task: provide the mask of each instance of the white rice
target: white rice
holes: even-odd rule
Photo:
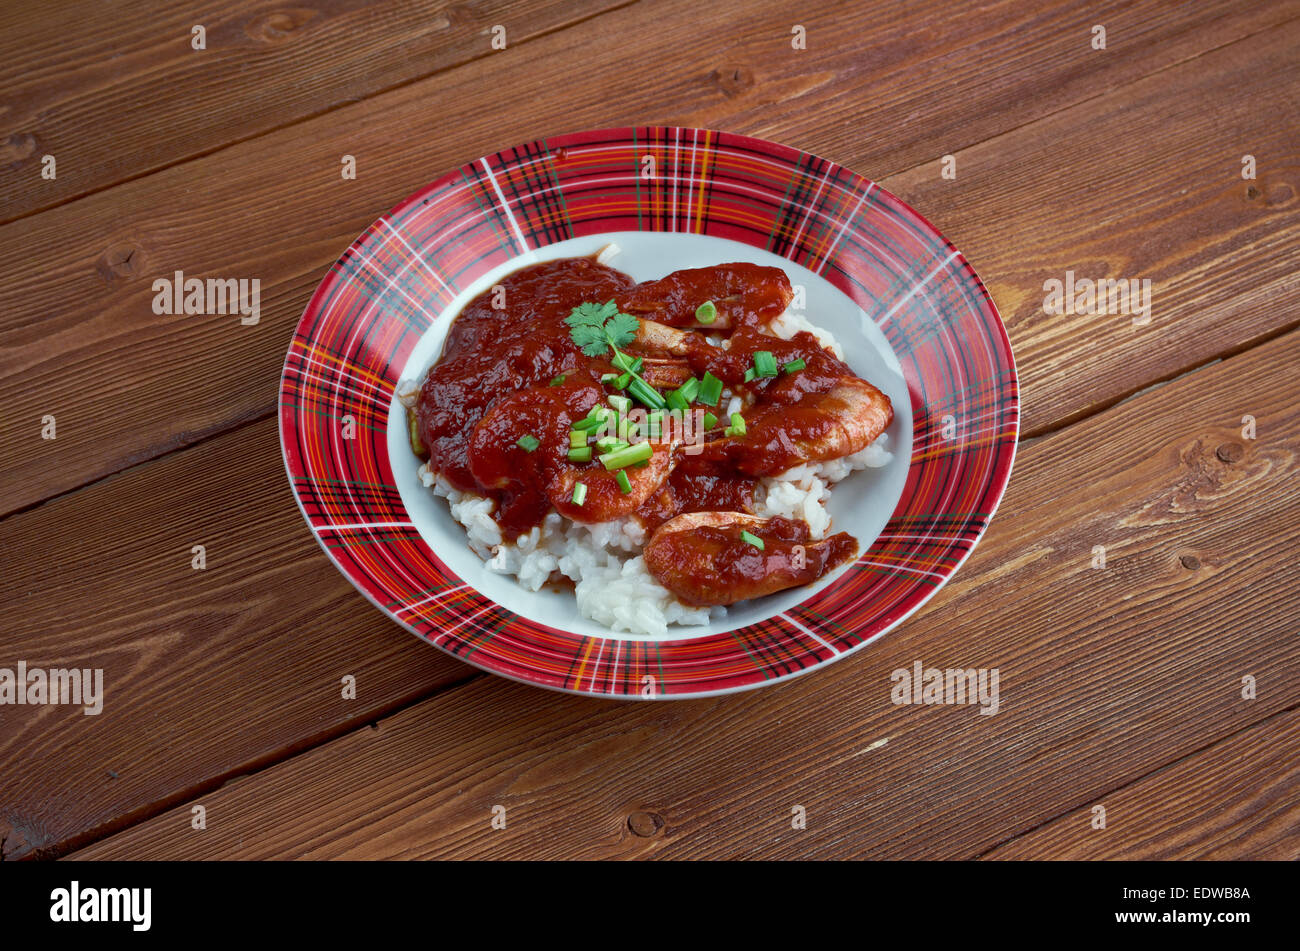
[[[487,570],[515,577],[527,590],[536,591],[554,577],[562,575],[572,581],[580,614],[612,630],[657,637],[667,637],[669,625],[702,625],[727,613],[725,607],[697,608],[682,604],[650,575],[640,554],[646,540],[644,528],[635,517],[594,524],[570,522],[555,512],[548,513],[541,526],[516,539],[504,539],[492,516],[493,500],[457,490],[424,463],[418,471],[423,484],[448,501],[452,517],[465,528],[470,548],[484,560]],[[832,485],[857,470],[884,467],[892,459],[886,433],[854,455],[819,463],[800,465],[778,475],[761,479],[756,494],[756,514],[765,517],[782,516],[807,521],[813,539],[825,538],[832,520],[826,508]],[[786,340],[801,329],[814,333],[823,346],[842,358],[840,345],[829,333],[788,311],[771,325],[776,335]],[[398,385],[399,398],[406,406],[413,406],[419,383]],[[726,412],[740,412],[743,408],[740,397],[732,397]]]

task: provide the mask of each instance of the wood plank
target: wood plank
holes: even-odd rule
[[[280,462],[275,421],[270,419],[0,522],[0,575],[5,581],[5,623],[0,626],[0,666],[102,668],[104,681],[103,712],[87,717],[80,708],[0,705],[0,858],[22,857],[140,815],[158,803],[174,801],[372,719],[475,673],[388,622],[339,574],[319,549],[294,504]],[[342,697],[342,677],[356,677],[356,700]],[[193,568],[193,545],[206,546],[206,568]]]
[[[746,10],[747,37],[721,49],[713,31],[663,29],[687,4],[630,7],[363,102],[0,228],[0,398],[9,410],[0,421],[0,449],[8,463],[0,512],[12,511],[274,411],[278,370],[293,327],[324,269],[377,213],[444,170],[510,143],[573,128],[652,121],[718,125],[784,140],[827,155],[877,178],[987,136],[1280,18],[1278,9],[1205,4],[1153,16],[1144,4],[1114,14],[1150,43],[1135,52],[1119,41],[1105,58],[1068,38],[1079,15],[1066,4],[1026,18],[1018,4],[994,5],[988,17],[962,17],[938,43],[934,25],[892,6],[876,12],[852,4],[808,21],[811,37],[874,35],[879,41],[869,57],[846,43],[806,56],[790,49],[787,6],[766,0]],[[1184,223],[1198,215],[1232,230],[1213,245],[1227,271],[1264,270],[1259,288],[1234,329],[1243,334],[1266,334],[1286,320],[1294,285],[1279,288],[1272,270],[1287,248],[1289,172],[1273,159],[1295,105],[1287,102],[1286,63],[1277,63],[1295,41],[1290,27],[1163,72],[1157,84],[1167,98],[1203,89],[1202,75],[1232,75],[1237,85],[1213,92],[1199,117],[1168,129],[1145,113],[1178,148],[1153,148],[1151,175],[1196,188],[1178,210]],[[1039,293],[1044,274],[1007,266],[1030,241],[1059,250],[1041,257],[1055,275],[1071,258],[1068,230],[1044,227],[1013,238],[1002,253],[972,233],[966,246],[1001,302],[1011,301],[1016,346],[1034,352],[1040,335],[1078,360],[1092,359],[1067,347],[1055,321],[1031,320],[1020,306]],[[152,314],[152,280],[177,270],[192,276],[260,278],[262,323],[246,328],[231,318],[177,318]],[[1049,204],[1052,195],[1016,191],[1023,164],[987,165],[960,173],[953,196],[917,202],[943,226],[966,238],[972,225],[957,212],[1026,224],[1023,208]],[[1039,383],[1037,364],[1023,359],[1029,426],[1049,427],[1063,414],[1150,382],[1113,364],[1085,390],[1055,369]],[[1236,155],[1245,140],[1264,157],[1263,199],[1247,201],[1230,184],[1233,159],[1195,158],[1198,179],[1184,174],[1190,156]],[[653,63],[670,82],[663,91],[666,112],[646,115],[643,74],[624,65],[629,60]],[[1130,200],[1130,181],[1104,175],[1106,161],[1098,156],[1092,188],[1105,208]],[[504,116],[484,99],[510,88],[536,89],[528,108]],[[1093,98],[1068,114],[1081,128],[1131,103]],[[1150,235],[1131,228],[1116,237],[1116,260],[1138,258]],[[730,90],[701,69],[712,62],[752,77],[754,84]],[[618,68],[573,69],[572,64],[623,44]],[[961,188],[1002,173],[1004,188],[984,186],[979,204],[961,204]],[[1201,269],[1206,257],[1185,250],[1195,239],[1179,237],[1174,258]],[[340,180],[339,155],[358,156],[358,180]],[[41,419],[51,413],[59,423],[57,441],[40,440]],[[1228,124],[1216,116],[1243,100],[1256,104]],[[1163,310],[1146,341],[1177,326]],[[987,56],[1018,65],[989,79]],[[950,85],[970,87],[961,98],[937,94]],[[1207,283],[1198,270],[1181,278],[1190,286]],[[32,267],[32,248],[42,249],[41,267]],[[1201,320],[1225,319],[1210,305]],[[1042,143],[1029,128],[1011,134]],[[1242,55],[1256,65],[1241,76]],[[1131,215],[1155,203],[1149,194]]]
[[[708,700],[659,704],[619,704],[561,696],[493,678],[477,679],[196,800],[207,809],[207,831],[192,831],[187,803],[75,853],[79,858],[432,857],[972,857],[1300,702],[1296,541],[1277,528],[1300,523],[1300,497],[1294,492],[1300,441],[1299,331],[1205,368],[1023,447],[1007,496],[983,541],[951,584],[900,629],[850,659],[778,687]],[[891,671],[924,666],[999,669],[1000,709],[987,717],[968,705],[891,705]],[[1239,697],[1240,676],[1267,672],[1268,688],[1249,703]],[[506,806],[507,829],[490,828],[492,806]],[[1242,439],[1240,419],[1255,416],[1258,439]],[[794,805],[807,809],[807,830],[790,828]],[[1261,763],[1260,787],[1287,783]],[[1106,568],[1092,568],[1096,545],[1107,547]]]
[[[1117,859],[1176,860],[1194,858],[1227,860],[1242,859],[1296,860],[1300,855],[1300,713],[1291,709],[1099,799],[1097,803],[1058,818],[987,853],[987,859]],[[1105,829],[1093,829],[1095,804],[1105,807]]]
[[[78,0],[57,4],[13,4],[0,11],[0,85],[7,93],[0,125],[0,218],[7,221],[475,59],[492,56],[492,26],[505,25],[507,44],[519,44],[631,0],[486,0],[469,5],[445,0],[404,0],[376,3],[365,0],[322,0],[290,7],[262,0],[168,6],[145,0],[105,4],[96,0]],[[56,157],[56,178],[42,178],[42,156]],[[192,48],[194,25],[205,26],[204,50]]]
[[[1035,435],[1091,413],[1149,385],[1300,324],[1300,231],[1294,220],[1300,173],[1295,132],[1300,125],[1300,23],[1292,23],[956,154],[957,181],[942,180],[937,162],[887,179],[884,184],[917,208],[934,209],[945,235],[967,254],[998,304],[1012,340],[1026,402],[1021,433]],[[1046,314],[1045,280],[1067,281],[1067,271],[1081,278],[1150,281],[1150,324],[1128,314]],[[1228,90],[1251,88],[1249,110],[1232,104]],[[1242,156],[1255,155],[1258,180],[1242,180]]]

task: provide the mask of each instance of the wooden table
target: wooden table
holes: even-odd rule
[[[988,3],[953,12],[942,3],[827,3],[792,18],[790,4],[609,0],[271,4],[255,0],[183,6],[68,0],[0,11],[0,436],[5,478],[0,499],[1,665],[103,667],[104,710],[0,705],[0,857],[1272,857],[1300,856],[1300,459],[1300,3]],[[294,506],[281,461],[275,414],[279,372],[292,330],[327,265],[379,214],[444,171],[514,143],[580,129],[639,123],[713,127],[774,139],[832,159],[878,181],[931,219],[972,261],[1005,316],[1022,380],[1024,430],[1011,485],[983,541],[953,580],[899,630],[830,668],[770,689],[687,703],[621,704],[559,695],[482,674],[407,635],[370,606],[325,559]],[[155,315],[151,282],[175,273],[260,278],[262,319]],[[924,664],[1000,669],[1001,710],[890,704],[891,670]],[[1076,275],[1151,280],[1153,317],[1045,314],[1044,281]],[[805,807],[807,829],[791,829],[793,806]]]

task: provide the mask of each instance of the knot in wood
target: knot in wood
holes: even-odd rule
[[[726,96],[734,97],[743,93],[754,85],[754,76],[752,70],[744,66],[733,66],[716,69],[710,75],[711,80],[717,84]]]
[[[1225,463],[1234,463],[1240,461],[1244,454],[1244,448],[1239,444],[1230,442],[1220,445],[1216,450],[1216,455],[1218,459]]]
[[[658,814],[642,811],[637,811],[628,815],[627,826],[632,833],[640,837],[653,837],[664,825],[664,820]]]

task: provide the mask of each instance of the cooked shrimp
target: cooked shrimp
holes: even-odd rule
[[[694,605],[725,605],[809,583],[854,556],[858,543],[844,532],[813,543],[807,522],[777,517],[767,519],[737,512],[711,511],[682,514],[666,522],[657,529],[644,549],[645,563],[652,576],[682,601]]]
[[[749,324],[767,324],[783,313],[794,295],[788,278],[782,269],[738,262],[676,271],[659,280],[640,284],[619,296],[621,309],[638,316],[651,316],[658,321],[674,326],[708,330],[726,330]],[[713,304],[717,315],[707,325],[697,319],[697,309],[708,301]]]
[[[582,464],[564,463],[557,465],[546,486],[547,497],[560,514],[576,522],[593,523],[613,520],[631,515],[665,483],[675,464],[676,445],[655,443],[650,458],[645,466],[633,466],[620,470],[627,475],[632,490],[625,494],[617,483],[617,471],[608,471],[599,464]],[[573,502],[574,490],[579,481],[587,487],[582,505]]]
[[[745,433],[714,440],[705,445],[702,458],[728,461],[742,471],[755,476],[775,475],[802,463],[824,461],[855,453],[865,448],[889,426],[893,418],[892,404],[887,396],[871,384],[857,377],[849,376],[838,379],[827,392],[800,393],[796,402],[759,403],[745,415]]]

